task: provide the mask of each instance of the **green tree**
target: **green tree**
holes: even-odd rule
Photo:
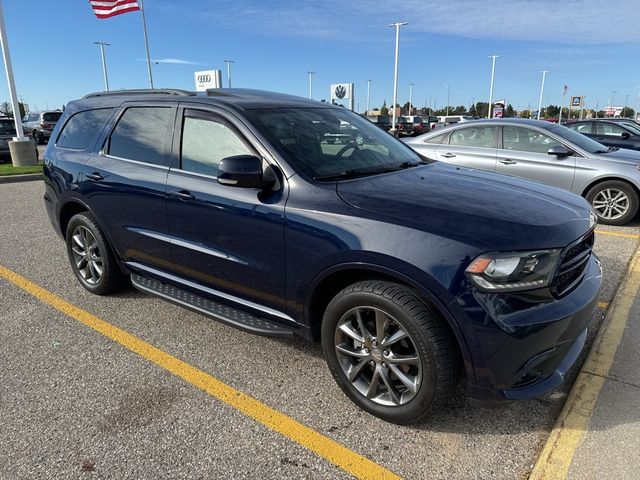
[[[386,100],[385,100],[380,110],[380,115],[384,116],[388,116],[389,114],[389,110],[386,104]]]
[[[508,117],[514,117],[515,115],[515,111],[512,105],[510,104],[508,104],[506,108],[505,116]]]
[[[476,106],[472,104],[469,109],[468,114],[472,116],[477,116]]]
[[[12,110],[11,105],[10,103],[5,101],[5,102],[0,103],[0,113],[4,116],[11,117],[12,115]]]
[[[477,116],[481,118],[485,118],[488,116],[488,112],[489,106],[488,102],[477,102],[475,106],[476,114]]]
[[[560,109],[560,107],[556,105],[550,105],[546,107],[545,108],[545,118],[551,118],[558,117]]]
[[[519,117],[522,118],[530,118],[532,113],[530,110],[526,109],[525,110],[521,110],[519,113]]]
[[[635,112],[633,108],[629,107],[624,107],[621,112],[620,117],[627,118],[635,118]]]

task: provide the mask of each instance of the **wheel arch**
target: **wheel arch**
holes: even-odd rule
[[[80,200],[76,198],[70,198],[61,205],[58,217],[59,225],[61,233],[63,238],[66,239],[66,232],[68,224],[72,217],[77,214],[82,212],[87,211],[92,213],[89,207],[85,203]]]
[[[431,291],[408,276],[401,273],[379,265],[363,263],[337,265],[325,270],[314,279],[307,291],[305,302],[305,317],[309,325],[313,340],[318,341],[320,337],[320,330],[324,313],[331,299],[341,290],[347,286],[362,280],[387,280],[407,287],[415,293],[419,298],[433,306],[443,319],[443,325],[451,336],[457,352],[460,356],[467,374],[470,378],[474,378],[472,359],[467,345],[460,329],[453,317],[442,302]]]
[[[605,176],[607,177],[602,177],[594,180],[589,184],[585,188],[580,195],[584,198],[586,198],[587,193],[594,187],[599,184],[604,182],[611,181],[618,181],[623,182],[631,186],[640,198],[640,188],[631,180],[623,177],[615,176]]]

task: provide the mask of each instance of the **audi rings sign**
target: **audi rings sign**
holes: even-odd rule
[[[194,72],[194,75],[196,91],[205,91],[208,89],[221,88],[222,84],[221,70],[209,70],[205,71],[200,71]]]
[[[331,100],[333,104],[336,101],[341,101],[345,99],[349,99],[350,109],[353,110],[354,94],[354,83],[341,83],[339,84],[332,84],[330,88]]]

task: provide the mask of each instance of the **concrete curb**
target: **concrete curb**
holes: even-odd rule
[[[0,184],[25,182],[43,180],[43,174],[39,173],[35,173],[31,174],[11,175],[0,176]]]
[[[580,371],[541,453],[530,475],[528,480],[563,480],[567,478],[574,455],[589,427],[590,421],[601,390],[615,359],[615,355],[622,337],[634,299],[640,290],[640,246],[638,246],[630,261],[626,275],[620,284],[602,325],[599,330],[586,359]]]

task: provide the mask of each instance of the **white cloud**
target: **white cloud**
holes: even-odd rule
[[[523,40],[570,44],[640,44],[640,37],[637,27],[640,23],[639,0],[609,0],[605,3],[593,0],[408,0],[402,2],[383,0],[352,0],[348,1],[317,0],[312,3],[291,0],[247,2],[238,2],[234,0],[218,0],[213,7],[208,0],[184,0],[159,5],[163,10],[227,27],[231,25],[273,35],[315,37],[369,41],[380,36],[380,32],[391,22],[402,19],[411,23],[404,31],[451,35],[477,39]]]

